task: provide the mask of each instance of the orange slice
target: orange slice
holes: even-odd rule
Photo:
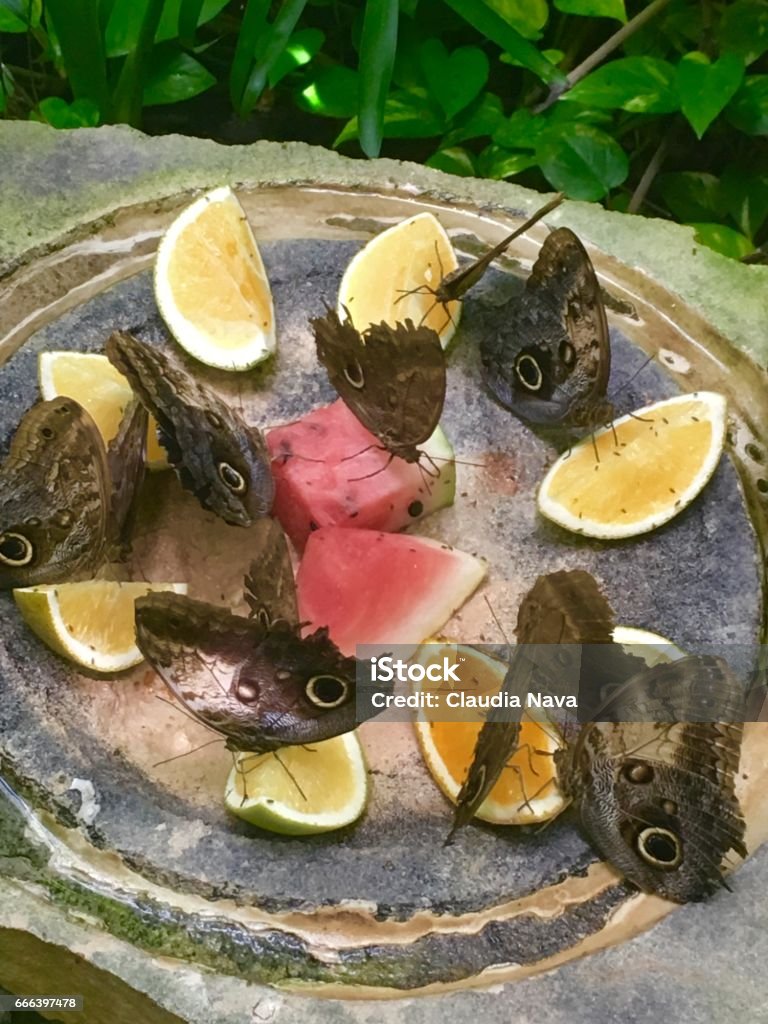
[[[646,533],[671,520],[694,500],[714,473],[724,447],[726,428],[726,402],[724,396],[707,391],[676,397],[647,406],[588,437],[555,462],[540,485],[537,502],[540,513],[569,531],[604,539],[626,538]]]
[[[177,341],[190,355],[209,366],[237,371],[246,370],[267,358],[275,349],[275,323],[272,296],[261,256],[241,205],[228,186],[208,193],[185,209],[167,231],[159,247],[155,268],[155,295],[160,312]]]
[[[417,325],[422,323],[437,331],[445,348],[454,335],[460,315],[461,303],[455,300],[443,307],[430,291],[438,286],[442,278],[457,268],[458,262],[447,233],[438,220],[430,213],[420,213],[382,232],[370,241],[354,257],[343,275],[338,298],[338,313],[343,320],[346,307],[357,330],[362,332],[372,323],[386,322],[390,324],[410,319]]]
[[[106,444],[116,436],[124,411],[134,396],[127,380],[109,361],[105,355],[62,351],[40,352],[38,359],[38,374],[42,397],[47,400],[63,395],[74,399],[91,414]],[[154,470],[168,468],[167,456],[157,439],[157,423],[150,415],[147,444],[147,467]]]
[[[480,819],[493,824],[528,824],[547,820],[562,812],[567,802],[557,786],[553,753],[561,745],[555,727],[544,719],[536,720],[524,714],[521,724],[519,749],[509,760],[499,779],[475,815]],[[454,720],[448,720],[450,713],[443,705],[433,721],[421,716],[414,724],[421,753],[436,783],[446,797],[454,804],[472,761],[478,735],[483,724],[484,710],[456,709]],[[422,647],[419,656],[420,664],[441,664],[445,656],[451,665],[462,659],[459,670],[463,689],[479,695],[493,695],[501,689],[507,668],[506,664],[470,647],[431,643]]]

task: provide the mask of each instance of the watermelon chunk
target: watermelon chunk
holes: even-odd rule
[[[325,527],[310,534],[298,571],[297,586],[300,620],[309,623],[308,631],[327,625],[331,637],[344,654],[354,654],[357,644],[394,645],[417,645],[438,631],[469,597],[486,575],[486,565],[475,557],[430,539],[403,534]]]
[[[452,504],[455,496],[455,465],[452,447],[439,426],[422,450],[436,460],[440,476],[430,477],[425,472],[435,472],[427,463],[424,469],[396,457],[389,463],[389,453],[381,450],[380,443],[359,421],[340,398],[335,403],[314,410],[297,421],[271,430],[267,436],[276,488],[273,512],[299,551],[303,548],[311,531],[326,526],[375,529],[394,532],[442,507]]]

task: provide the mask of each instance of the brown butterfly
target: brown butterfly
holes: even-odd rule
[[[13,437],[8,455],[0,468],[0,589],[72,581],[90,577],[125,544],[134,502],[144,471],[144,448],[146,440],[146,415],[130,407],[108,452],[91,414],[71,398],[60,397],[34,405],[23,417]]]
[[[743,817],[735,795],[734,781],[739,759],[744,711],[744,689],[721,659],[697,655],[668,664],[637,668],[638,661],[609,641],[614,621],[610,607],[589,574],[578,572],[541,577],[523,603],[517,626],[520,643],[547,643],[544,659],[517,646],[504,686],[520,694],[532,684],[555,692],[567,658],[581,656],[581,679],[603,672],[600,688],[609,695],[592,710],[596,720],[568,724],[564,730],[566,746],[554,755],[559,785],[577,809],[585,832],[605,857],[637,887],[679,902],[701,899],[723,883],[721,864],[731,850],[745,857]],[[487,795],[519,741],[519,723],[492,721],[490,715],[479,735],[475,755],[459,799],[453,830],[466,822]]]
[[[637,887],[680,903],[702,899],[725,885],[721,865],[731,852],[746,858],[745,821],[734,789],[743,733],[744,689],[722,658],[694,656],[649,668],[628,680],[601,708],[598,721],[582,725],[571,744],[555,754],[560,787],[573,802],[585,832],[607,860]]]
[[[185,488],[195,494],[202,505],[230,524],[247,527],[269,513],[274,496],[274,486],[266,444],[258,428],[246,424],[242,417],[214,392],[199,382],[156,348],[122,331],[112,333],[107,342],[106,354],[115,367],[126,376],[138,398],[157,420],[159,439]]]
[[[480,346],[485,378],[490,390],[501,403],[523,419],[544,426],[583,427],[609,423],[613,417],[613,408],[606,398],[611,362],[609,333],[599,286],[592,264],[581,242],[571,230],[563,227],[552,232],[544,242],[519,302],[505,309],[505,320],[498,330],[483,337]]]
[[[419,462],[422,454],[418,446],[426,442],[438,425],[443,408],[446,391],[446,359],[438,334],[428,327],[415,327],[411,320],[391,326],[383,322],[369,327],[361,334],[354,326],[347,310],[343,323],[335,310],[329,310],[325,316],[311,321],[315,336],[318,358],[326,369],[331,383],[349,408],[390,454],[411,463]]]
[[[580,670],[581,644],[609,644],[612,638],[613,616],[611,608],[591,575],[581,570],[555,572],[539,577],[520,605],[516,629],[518,644],[513,648],[502,691],[519,696],[524,707],[526,694],[531,689],[554,690],[558,679],[572,680],[574,668]],[[478,736],[472,762],[459,794],[449,841],[457,829],[468,823],[493,787],[518,744],[521,722],[509,710],[492,708]],[[630,665],[643,664],[637,658]]]
[[[286,542],[278,523],[264,518],[256,526],[256,557],[246,580],[246,597],[255,614],[250,619],[181,595],[159,592],[136,600],[136,635],[141,651],[182,705],[200,722],[225,737],[228,750],[266,753],[287,745],[321,741],[355,729],[359,722],[356,704],[356,659],[342,656],[324,628],[302,638],[297,620],[293,578]]]

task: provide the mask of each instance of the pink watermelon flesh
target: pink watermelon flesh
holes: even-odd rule
[[[359,421],[342,400],[315,410],[293,423],[272,429],[267,436],[276,488],[273,513],[301,552],[311,531],[326,526],[336,526],[396,531],[441,507],[452,504],[455,493],[455,467],[452,461],[453,451],[439,427],[422,449],[436,458],[440,476],[431,479],[417,464],[410,464],[381,450],[380,443]],[[432,474],[436,471],[426,463],[424,468]]]
[[[486,565],[473,556],[429,539],[403,534],[325,527],[310,534],[298,571],[297,584],[300,620],[309,623],[308,632],[322,626],[329,627],[331,637],[344,654],[354,654],[357,644],[392,645],[416,645],[440,630],[477,587],[486,573]]]

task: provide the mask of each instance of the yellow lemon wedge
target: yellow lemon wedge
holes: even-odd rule
[[[546,821],[560,813],[568,803],[557,785],[554,753],[561,745],[555,726],[543,719],[537,720],[523,714],[518,750],[510,758],[500,777],[476,813],[476,818],[493,824],[520,825]],[[445,796],[455,803],[474,756],[476,742],[484,720],[484,710],[459,709],[454,716],[443,707],[431,719],[421,713],[414,724],[419,747],[431,775]],[[419,662],[426,666],[433,662],[441,667],[445,656],[452,665],[461,662],[459,671],[463,688],[477,694],[490,695],[497,694],[503,685],[507,664],[470,647],[448,644],[428,643],[419,652]]]
[[[727,423],[725,398],[720,394],[702,391],[657,402],[622,418],[580,442],[553,464],[540,486],[536,503],[541,514],[568,530],[600,539],[618,539],[632,537],[651,531],[672,519],[692,502],[713,475],[723,450]]]
[[[443,308],[432,293],[446,275],[457,268],[458,262],[448,235],[438,220],[430,213],[420,213],[385,230],[373,238],[353,257],[342,278],[338,299],[338,314],[343,320],[346,307],[357,330],[363,332],[370,324],[384,322],[391,324],[411,319],[417,326],[422,323],[439,333],[443,347],[447,346],[454,334],[460,317],[461,303],[455,300]]]
[[[621,625],[617,625],[613,631],[613,638],[615,642],[621,645],[628,654],[641,657],[649,667],[675,660],[685,657],[685,652],[663,636],[641,628]]]
[[[63,351],[46,351],[38,355],[38,376],[42,396],[46,401],[62,395],[74,399],[92,415],[106,445],[116,436],[124,411],[133,398],[133,393],[126,379],[104,355]],[[150,415],[147,442],[147,467],[154,470],[168,468],[166,453],[157,441],[157,423]]]
[[[38,637],[57,653],[71,662],[94,673],[110,675],[124,671],[140,663],[144,657],[135,644],[134,603],[137,598],[154,591],[170,591],[186,594],[186,583],[153,583],[91,580],[83,582],[14,589],[13,595],[22,616]]]
[[[209,192],[186,208],[169,227],[158,248],[154,279],[156,301],[164,320],[179,344],[192,356],[208,366],[235,371],[247,370],[268,357],[275,349],[276,343],[273,301],[262,258],[242,207],[230,188],[222,187]]]
[[[261,828],[288,835],[304,835],[332,831],[353,823],[364,811],[368,795],[367,767],[361,746],[355,732],[305,746],[285,747],[275,754],[238,753],[225,788],[225,805],[231,813]]]

